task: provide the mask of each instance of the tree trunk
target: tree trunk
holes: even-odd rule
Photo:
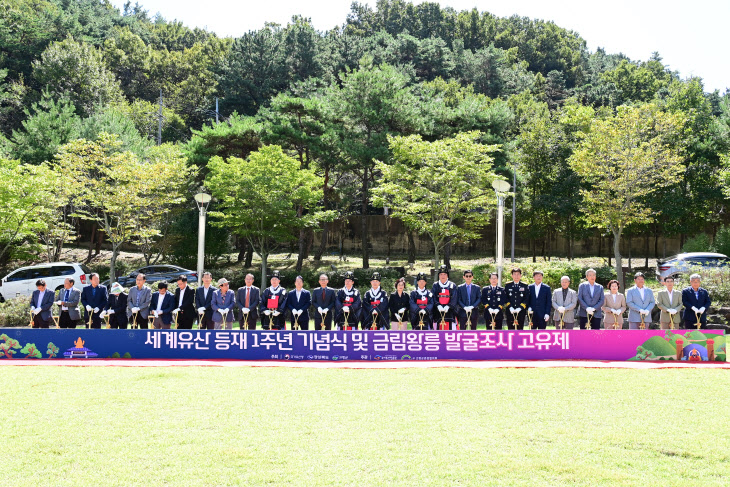
[[[118,255],[118,249],[119,247],[112,244],[112,253],[110,261],[110,265],[109,278],[110,287],[115,281],[116,276],[115,273],[115,268],[116,262]]]
[[[632,263],[632,239],[631,234],[629,234],[628,241],[628,267],[630,272],[633,272]]]
[[[448,267],[446,268],[451,269],[451,263],[450,258],[452,250],[452,241],[450,241],[445,245],[444,250],[444,264]]]
[[[94,244],[96,235],[97,227],[97,223],[93,221],[92,225],[91,234],[90,238],[87,256],[84,263],[87,264],[91,263],[93,248]]]
[[[534,264],[536,261],[536,240],[533,238],[531,238],[532,254],[532,260]]]
[[[625,286],[623,273],[622,266],[622,257],[620,251],[620,233],[614,232],[613,246],[615,261],[615,268],[618,282],[620,283],[620,287],[625,291]]]
[[[649,235],[648,232],[645,236],[645,263],[644,268],[647,269],[649,268]]]
[[[298,255],[297,259],[296,268],[297,273],[300,273],[302,268],[304,257],[306,250],[306,229],[301,227],[299,231],[298,244]],[[303,208],[300,204],[297,209],[297,218],[301,219],[303,212]]]
[[[368,232],[369,228],[367,215],[368,207],[368,194],[369,188],[368,173],[368,169],[364,167],[363,174],[362,194],[361,211],[361,228],[362,236],[361,234],[362,246],[362,269],[369,269],[369,250],[368,246],[369,242],[369,236]]]
[[[608,250],[608,266],[611,267],[612,261],[611,248],[612,240],[612,239],[609,235]]]
[[[388,216],[386,216],[386,234],[387,244],[386,261],[386,265],[390,265],[391,251],[391,229],[392,219]]]
[[[96,256],[100,255],[101,250],[101,246],[104,238],[104,232],[100,231],[97,231],[97,238],[94,255]]]
[[[327,240],[328,236],[329,222],[323,222],[322,227],[321,238],[319,247],[316,252],[314,258],[314,262],[320,262],[324,253],[326,250]]]
[[[262,262],[261,265],[261,287],[262,291],[266,286],[267,278],[268,253],[264,251],[259,253]]]
[[[238,250],[237,261],[239,263],[243,261],[245,257],[246,249],[247,251],[248,244],[247,240],[236,236],[234,242],[234,247]]]
[[[408,263],[415,263],[416,259],[416,249],[414,236],[412,231],[408,229],[407,233],[408,241]]]

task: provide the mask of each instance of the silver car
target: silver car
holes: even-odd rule
[[[710,268],[730,265],[730,258],[723,254],[718,253],[700,252],[691,252],[674,255],[664,260],[658,260],[656,272],[657,278],[661,281],[668,276],[676,277],[681,275],[693,267],[706,267]]]

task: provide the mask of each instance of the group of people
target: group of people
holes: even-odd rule
[[[260,319],[263,329],[285,330],[288,317],[290,330],[308,330],[312,312],[315,330],[395,329],[407,331],[409,323],[412,330],[476,330],[481,306],[487,329],[546,329],[551,319],[557,329],[572,329],[577,326],[582,329],[609,329],[622,329],[627,308],[629,329],[649,329],[654,306],[660,309],[659,324],[662,329],[706,327],[710,298],[708,292],[700,286],[700,275],[692,274],[689,286],[681,291],[674,290],[674,279],[668,276],[664,281],[665,288],[655,298],[653,291],[644,286],[644,275],[638,272],[634,277],[635,285],[624,294],[620,293],[618,280],[610,280],[606,291],[596,280],[596,271],[590,268],[577,291],[570,288],[570,277],[562,276],[560,289],[553,290],[543,282],[543,273],[535,270],[532,284],[523,283],[521,268],[511,269],[512,282],[500,287],[497,273],[490,273],[488,286],[481,287],[474,283],[472,270],[463,271],[464,283],[458,286],[450,280],[449,269],[442,265],[438,271],[438,280],[427,288],[427,274],[419,273],[416,278],[416,289],[407,293],[405,278],[397,279],[394,292],[389,293],[381,288],[381,275],[375,271],[370,277],[370,289],[362,295],[355,287],[355,275],[351,272],[345,273],[343,289],[330,288],[327,274],[320,274],[318,288],[306,290],[301,276],[296,277],[294,289],[288,291],[280,285],[280,271],[271,272],[270,286],[262,290],[254,285],[254,275],[246,274],[244,286],[233,292],[226,278],[218,279],[216,288],[212,284],[212,275],[206,271],[202,277],[203,284],[194,290],[188,286],[186,275],[178,276],[176,292],[170,293],[166,282],[159,282],[155,293],[147,286],[145,274],[136,275],[136,285],[127,292],[116,282],[109,289],[99,283],[99,276],[91,273],[90,284],[79,291],[70,277],[65,280],[64,287],[55,294],[47,290],[45,281],[39,280],[31,298],[31,327],[48,328],[55,319],[59,328],[75,328],[83,309],[85,322],[89,328],[102,328],[102,321],[111,328],[168,328],[191,329],[197,320],[199,329],[231,329],[234,321],[239,321],[241,329],[255,330]],[[60,309],[55,318],[52,311],[54,305]]]

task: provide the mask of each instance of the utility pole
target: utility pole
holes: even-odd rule
[[[160,89],[159,107],[158,118],[158,129],[157,146],[161,145],[162,124],[163,112],[162,113],[163,105],[163,100],[162,89]]]

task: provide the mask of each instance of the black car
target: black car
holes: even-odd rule
[[[171,265],[152,265],[144,267],[132,272],[126,276],[118,276],[117,281],[121,285],[128,288],[136,285],[136,278],[139,273],[143,273],[146,277],[147,284],[149,284],[160,281],[175,282],[180,275],[186,275],[191,283],[197,281],[197,272]]]

